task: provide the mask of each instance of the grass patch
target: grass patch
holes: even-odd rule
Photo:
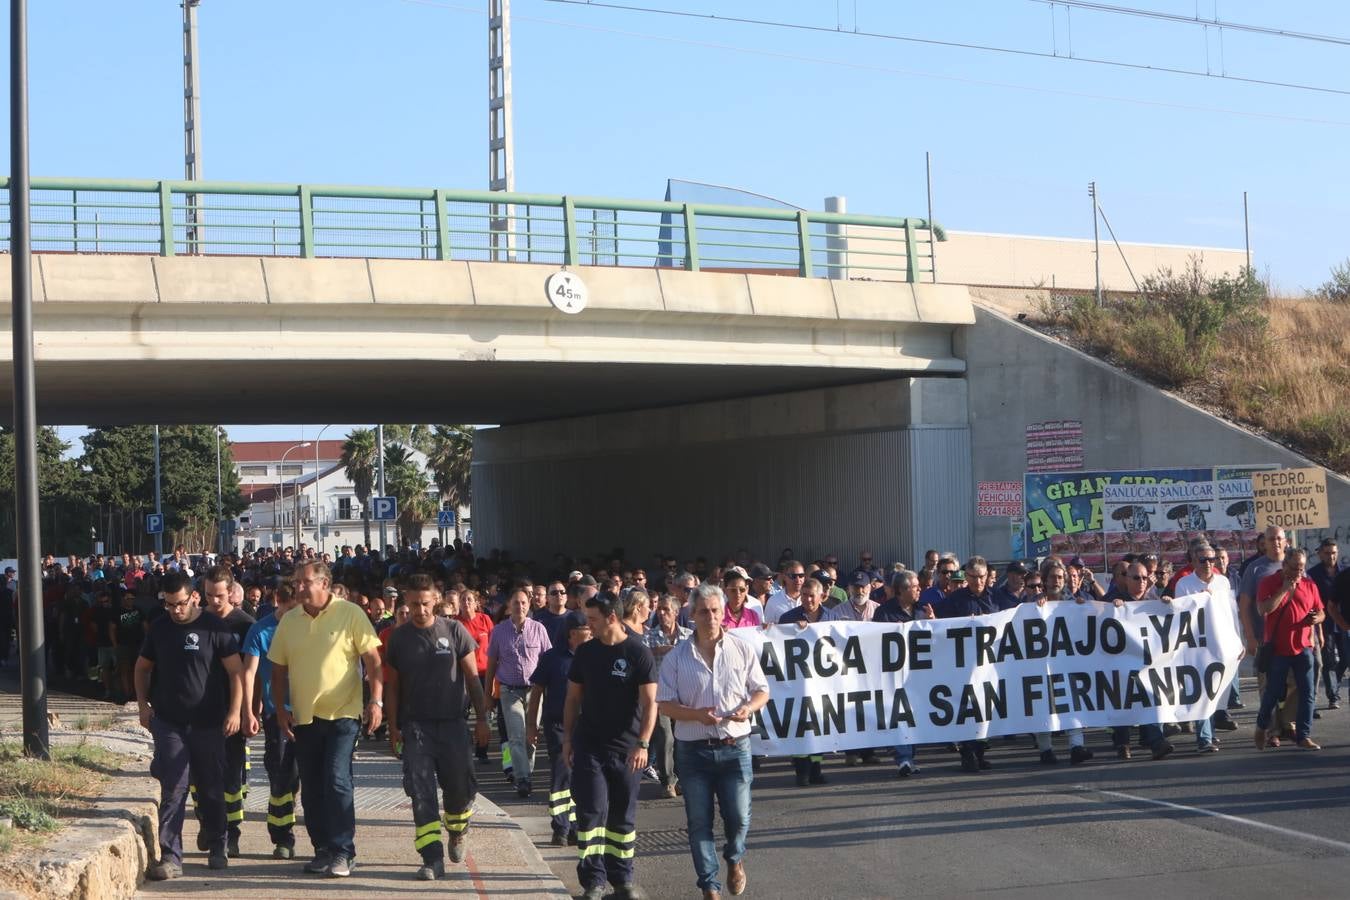
[[[82,732],[105,729],[111,726],[115,720],[112,715],[104,714],[95,715],[81,714],[75,720],[72,726],[74,730]]]
[[[1337,472],[1350,473],[1350,411],[1345,400],[1350,389],[1350,304],[1330,289],[1310,298],[1269,298],[1251,273],[1209,280],[1195,262],[1179,275],[1166,270],[1143,280],[1144,295],[1109,296],[1100,308],[1091,296],[1079,296],[1038,309],[1040,323],[1067,329],[1075,345],[1127,369],[1162,387],[1173,389],[1232,420],[1264,432]],[[1338,277],[1350,284],[1349,267]]]
[[[81,741],[75,744],[52,747],[52,760],[44,761],[24,756],[20,744],[0,743],[0,817],[12,818],[12,827],[0,829],[0,853],[11,852],[20,843],[31,843],[33,838],[57,830],[61,815],[81,808],[101,793],[108,774],[120,767],[123,757],[99,745]]]

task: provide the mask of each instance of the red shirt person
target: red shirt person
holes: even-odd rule
[[[1315,701],[1313,628],[1325,619],[1325,611],[1316,584],[1305,576],[1306,552],[1298,549],[1286,550],[1280,571],[1260,580],[1257,593],[1257,609],[1264,617],[1264,631],[1269,655],[1268,659],[1258,658],[1258,665],[1269,665],[1254,737],[1257,748],[1262,750],[1267,744],[1267,731],[1275,707],[1286,692],[1286,681],[1291,674],[1300,696],[1296,720],[1296,735],[1299,748],[1311,750],[1321,749],[1310,737]]]

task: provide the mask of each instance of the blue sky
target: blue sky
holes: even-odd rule
[[[521,191],[659,198],[668,176],[733,185],[815,209],[827,194],[846,194],[851,212],[924,215],[924,151],[933,152],[936,219],[956,230],[1091,236],[1087,181],[1098,181],[1103,205],[1121,240],[1241,247],[1243,190],[1249,191],[1255,265],[1285,292],[1314,287],[1349,253],[1350,179],[1344,177],[1350,131],[1350,96],[865,37],[845,32],[861,30],[1033,50],[1316,85],[1350,92],[1350,46],[1290,39],[1056,7],[1032,0],[776,0],[634,0],[634,4],[842,28],[842,33],[821,33],[528,0],[513,0],[516,189]],[[221,180],[483,187],[486,181],[486,0],[205,0],[200,7],[204,177]],[[32,170],[40,176],[182,177],[180,10],[175,3],[46,0],[30,4]],[[1328,0],[1277,4],[1224,0],[1114,0],[1119,5],[1183,15],[1225,20],[1350,37],[1350,4]],[[235,430],[242,437],[288,437],[298,428]]]

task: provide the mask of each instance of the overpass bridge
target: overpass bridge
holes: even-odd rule
[[[933,247],[942,230],[920,219],[567,196],[332,186],[40,179],[33,181],[38,416],[46,423],[461,421],[504,424],[478,434],[473,465],[475,529],[479,544],[546,561],[557,550],[587,556],[620,545],[637,561],[655,552],[716,556],[743,547],[766,559],[788,546],[802,558],[872,549],[878,558],[914,563],[929,546],[1005,559],[1013,552],[1009,519],[976,516],[975,484],[1020,479],[1025,468],[1024,429],[1047,419],[1082,421],[1084,466],[1096,470],[1309,462],[971,301],[967,285],[933,283]],[[590,303],[576,315],[553,307],[544,282],[564,267],[587,284]],[[1350,481],[1329,479],[1338,540],[1346,533]],[[10,417],[10,367],[0,367],[0,417]],[[0,272],[0,302],[8,303],[9,272]]]
[[[179,422],[202,416],[235,423],[347,419],[359,408],[387,421],[521,422],[844,385],[902,376],[959,376],[966,367],[953,351],[954,331],[975,321],[964,287],[929,283],[933,243],[942,233],[922,220],[775,209],[439,189],[36,178],[32,186],[38,412],[45,423]],[[562,267],[582,277],[590,298],[584,313],[570,315],[551,306],[543,284]],[[0,417],[9,415],[9,374],[0,371]],[[867,247],[849,252],[850,228],[868,231]]]

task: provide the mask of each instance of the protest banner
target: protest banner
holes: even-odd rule
[[[1287,529],[1314,528],[1330,528],[1330,519],[1325,470],[1315,467],[1251,473],[1255,521],[1260,528],[1272,526]]]
[[[1208,594],[1193,594],[1171,602],[1108,603],[1056,601],[1040,608],[1032,602],[992,615],[893,624],[842,622],[735,629],[728,633],[752,646],[758,654],[770,687],[770,702],[756,715],[752,749],[755,754],[796,755],[914,743],[935,743],[1072,728],[1202,720],[1224,703],[1243,651],[1231,600],[1212,602]]]

